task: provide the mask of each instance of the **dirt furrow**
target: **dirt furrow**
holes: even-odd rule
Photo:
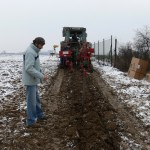
[[[64,148],[82,150],[95,149],[93,150],[106,149],[119,149],[119,143],[120,139],[117,133],[117,127],[115,123],[115,118],[116,118],[114,110],[110,104],[106,101],[101,92],[95,85],[93,85],[90,77],[84,77],[82,73],[78,70],[76,70],[72,73],[66,72],[63,80],[59,95],[58,112],[59,118],[60,124],[60,128],[63,132],[62,138],[65,139]]]

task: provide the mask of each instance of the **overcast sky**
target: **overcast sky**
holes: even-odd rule
[[[124,42],[132,41],[136,30],[141,28],[145,25],[150,25],[150,0],[0,0],[0,52],[4,50],[10,52],[21,52],[25,50],[35,37],[40,36],[46,39],[46,45],[44,46],[43,51],[48,50],[52,48],[55,43],[59,45],[61,40],[63,40],[62,35],[62,30],[64,26],[83,27],[87,28],[88,41],[93,42],[100,41],[104,38],[108,38],[112,35],[118,38],[118,41],[126,43]]]

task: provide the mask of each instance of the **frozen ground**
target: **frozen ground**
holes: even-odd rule
[[[62,74],[55,77],[54,76],[57,70],[57,66],[59,62],[58,57],[40,56],[41,64],[43,71],[49,75],[50,81],[46,83],[40,85],[41,91],[41,95],[46,113],[49,114],[49,120],[37,130],[31,130],[26,129],[22,119],[25,119],[25,96],[21,81],[22,67],[22,55],[14,55],[10,56],[4,55],[0,55],[0,64],[1,62],[0,71],[0,86],[1,84],[0,93],[0,104],[3,104],[3,108],[0,107],[1,118],[0,119],[0,123],[2,127],[0,131],[0,141],[4,149],[11,147],[20,146],[25,143],[31,147],[35,147],[34,142],[29,143],[29,141],[36,141],[46,143],[41,145],[51,145],[56,146],[58,141],[57,137],[61,138],[60,137],[63,128],[69,121],[69,130],[70,128],[70,119],[66,118],[67,117],[72,118],[72,114],[66,112],[65,113],[67,106],[70,112],[70,104],[75,105],[77,108],[77,103],[72,103],[70,102],[68,106],[68,95],[66,91],[68,91],[67,87],[76,90],[73,86],[77,87],[73,84],[74,80],[73,79],[69,87],[68,84],[71,78],[71,74],[64,74],[64,79],[63,86],[60,86],[60,77],[63,80]],[[128,107],[127,112],[130,110],[134,112],[138,118],[142,120],[145,124],[145,126],[150,126],[149,118],[150,114],[149,109],[149,83],[144,80],[140,81],[128,78],[126,73],[121,72],[114,68],[107,66],[101,66],[94,62],[93,61],[94,68],[100,72],[101,72],[102,78],[107,82],[108,86],[110,85],[117,94],[120,101]],[[124,119],[124,124],[117,124],[122,141],[122,145],[126,144],[127,149],[132,149],[141,150],[142,148],[139,138],[146,141],[142,144],[149,143],[147,134],[145,132],[148,132],[147,128],[143,128],[144,132],[141,132],[142,136],[141,135],[135,136],[136,132],[131,128],[135,124],[132,122],[132,126],[127,122],[127,127]],[[73,95],[71,90],[70,96],[73,102],[75,101],[78,94]],[[99,75],[96,71],[92,74],[94,79]],[[57,95],[58,91],[55,89],[59,89],[58,84],[60,87],[60,95]],[[104,89],[101,84],[101,89],[109,90],[105,83],[106,87]],[[94,94],[98,94],[100,92],[93,92]],[[8,143],[12,141],[12,146]],[[96,105],[93,103],[89,103],[91,108],[91,104]],[[98,111],[104,111],[102,110],[98,108]],[[124,116],[128,121],[128,117]],[[80,119],[81,114],[78,114]],[[106,115],[106,117],[111,117],[111,115],[109,116]],[[36,144],[37,148],[40,145]],[[12,93],[16,91],[19,93]],[[85,133],[91,133],[90,131]],[[75,82],[78,83],[83,83],[81,82]],[[79,94],[79,99],[81,97]],[[94,99],[93,98],[89,99],[90,100]],[[90,117],[93,119],[95,117]],[[61,145],[58,143],[59,147]],[[55,83],[53,86],[53,82]],[[86,92],[87,94],[90,92]]]
[[[101,73],[103,78],[116,92],[120,101],[126,104],[126,106],[132,110],[140,120],[142,120],[146,126],[149,126],[150,124],[150,83],[148,82],[144,79],[139,81],[139,80],[129,78],[127,75],[127,73],[124,73],[120,71],[115,68],[108,66],[104,66],[100,65],[95,61],[94,63],[93,61],[94,68],[95,68]]]
[[[0,55],[0,90],[0,102],[3,101],[4,101],[6,95],[12,94],[14,92],[22,86],[21,80],[22,72],[23,59],[22,55],[8,55],[4,54],[6,55]],[[42,68],[45,73],[47,72],[52,75],[53,75],[57,67],[58,63],[58,58],[54,56],[55,57],[45,55],[41,55],[40,58]]]
[[[103,79],[116,91],[120,101],[124,102],[127,106],[127,107],[131,108],[138,118],[142,120],[145,124],[146,125],[150,125],[150,83],[148,82],[144,79],[140,81],[138,80],[132,79],[127,76],[127,73],[120,72],[120,71],[112,67],[108,66],[105,66],[99,65],[96,61],[92,63],[96,69],[101,72]],[[12,94],[14,92],[22,86],[21,80],[22,68],[22,55],[0,55],[0,102],[4,100],[6,95]],[[55,57],[50,56],[42,55],[40,57],[41,65],[43,69],[43,72],[47,72],[53,76],[56,70],[58,63],[58,58],[54,56]]]

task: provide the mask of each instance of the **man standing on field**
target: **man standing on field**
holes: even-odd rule
[[[26,125],[29,127],[33,127],[37,125],[38,124],[35,124],[37,120],[42,120],[46,119],[43,112],[41,108],[41,102],[39,96],[38,90],[38,86],[37,86],[42,80],[46,80],[48,79],[47,75],[44,75],[41,71],[40,66],[39,53],[40,51],[43,47],[45,43],[45,41],[42,37],[38,37],[34,39],[32,44],[30,44],[23,56],[23,83],[26,87],[26,96],[27,110],[27,114]]]

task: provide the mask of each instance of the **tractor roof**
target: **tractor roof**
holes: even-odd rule
[[[85,33],[86,29],[87,28],[79,27],[63,27],[63,37],[68,30],[70,33],[71,34],[77,33],[78,34],[82,34],[84,30]]]

